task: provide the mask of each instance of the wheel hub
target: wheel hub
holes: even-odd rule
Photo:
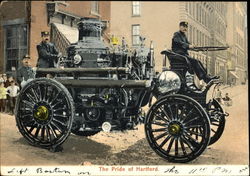
[[[36,109],[34,113],[34,117],[39,120],[43,121],[48,119],[49,115],[49,111],[47,107],[43,105],[40,106],[39,105]]]
[[[38,124],[44,125],[48,123],[51,119],[51,117],[52,113],[51,108],[48,103],[44,102],[40,102],[38,103],[34,106],[33,113],[34,118]]]
[[[182,129],[181,124],[177,123],[178,122],[174,122],[170,124],[168,128],[168,130],[170,134],[176,136],[176,135],[180,135],[182,130],[180,129]]]

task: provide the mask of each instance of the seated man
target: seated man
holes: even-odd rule
[[[29,79],[34,79],[35,77],[35,73],[33,69],[31,68],[29,63],[30,57],[27,53],[24,57],[23,55],[22,62],[21,60],[22,64],[21,67],[19,67],[16,73],[17,75],[17,83],[22,87],[24,86]]]
[[[203,80],[207,83],[208,83],[213,79],[217,79],[220,78],[216,76],[212,77],[208,76],[206,70],[200,61],[193,58],[189,57],[188,50],[189,48],[193,48],[195,46],[189,43],[191,42],[188,41],[186,36],[185,33],[187,31],[188,23],[183,21],[184,22],[180,22],[179,27],[179,31],[174,33],[174,35],[172,41],[172,51],[179,54],[186,56],[190,62],[194,71],[199,79],[202,80]]]

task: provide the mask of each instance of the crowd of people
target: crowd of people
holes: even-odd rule
[[[14,114],[15,105],[17,96],[20,90],[20,88],[18,84],[12,75],[7,76],[6,74],[0,74],[0,112],[4,113],[8,113],[12,115]]]

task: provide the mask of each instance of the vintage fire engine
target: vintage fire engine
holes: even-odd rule
[[[89,136],[94,135],[101,131],[105,132],[131,130],[141,123],[145,123],[145,134],[150,145],[157,154],[171,162],[188,162],[198,157],[205,150],[207,146],[217,141],[223,133],[226,114],[217,101],[213,99],[206,101],[206,95],[209,88],[218,83],[213,81],[204,89],[194,88],[192,75],[188,73],[189,67],[182,63],[186,58],[168,50],[161,53],[170,60],[171,69],[165,69],[160,73],[155,73],[154,52],[152,41],[150,47],[146,47],[144,43],[145,38],[141,37],[141,45],[132,49],[127,47],[124,41],[121,46],[108,45],[103,41],[102,34],[106,24],[97,19],[85,18],[78,23],[79,35],[79,42],[70,45],[67,49],[67,57],[59,58],[55,68],[37,68],[37,75],[45,74],[52,75],[52,78],[38,77],[28,82],[22,89],[18,97],[16,107],[16,120],[19,131],[30,144],[39,147],[51,149],[61,145],[71,133],[81,136]],[[146,115],[141,108],[149,104],[151,106]],[[157,101],[152,102],[153,96]]]

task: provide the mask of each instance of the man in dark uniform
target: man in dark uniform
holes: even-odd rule
[[[49,68],[54,67],[54,61],[55,61],[62,55],[58,51],[54,45],[55,44],[50,43],[50,35],[48,31],[45,31],[41,32],[42,41],[38,46],[37,44],[38,57],[39,55],[37,66],[39,68]]]
[[[194,48],[194,45],[193,45],[188,41],[186,36],[185,33],[186,32],[188,27],[188,23],[184,21],[179,23],[179,31],[174,33],[174,35],[172,41],[172,51],[181,55],[183,55],[187,57],[190,62],[192,66],[194,71],[200,80],[204,80],[207,83],[211,81],[213,79],[217,79],[220,77],[216,76],[211,77],[207,75],[207,71],[206,70],[200,61],[190,57],[187,49]]]
[[[17,71],[17,80],[18,84],[22,86],[23,87],[22,85],[29,79],[33,79],[35,77],[35,73],[31,67],[29,65],[29,61],[30,57],[27,53],[22,59],[22,65]]]

